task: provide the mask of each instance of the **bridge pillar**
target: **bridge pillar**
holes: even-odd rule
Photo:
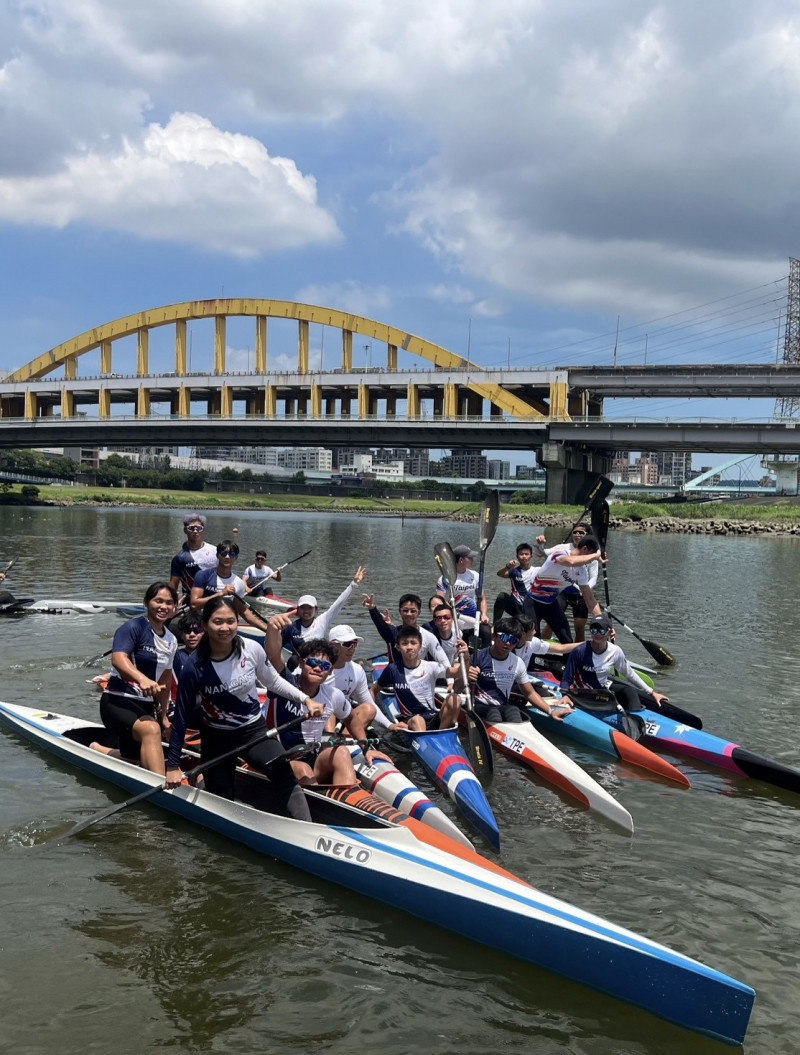
[[[390,394],[386,398],[386,418],[396,418],[397,408],[397,396]]]
[[[277,401],[275,387],[269,384],[264,388],[264,413],[266,418],[275,418],[277,415]]]
[[[175,368],[176,374],[180,377],[185,376],[187,369],[187,324],[186,320],[176,320],[175,345]]]
[[[150,413],[150,393],[148,389],[143,386],[140,386],[137,395],[137,408],[136,412],[138,417],[148,417]]]
[[[540,461],[546,470],[545,499],[546,504],[575,504],[577,495],[581,490],[589,476],[599,473],[606,474],[610,471],[612,462],[612,453],[607,451],[592,451],[559,443],[548,442],[543,444]]]
[[[267,369],[267,352],[268,346],[267,317],[259,314],[256,318],[255,362],[255,369],[257,374],[265,374]]]
[[[322,419],[322,393],[321,386],[318,384],[312,383],[311,390],[311,415],[313,419]]]
[[[139,329],[138,334],[137,365],[137,375],[140,377],[146,376],[149,372],[149,331],[146,329]]]
[[[75,415],[75,405],[74,394],[72,391],[64,389],[61,394],[61,414],[62,418],[73,418]]]
[[[106,375],[112,373],[112,341],[108,339],[101,342],[100,349],[100,373]],[[186,325],[184,321],[184,327]]]
[[[353,330],[342,329],[342,367],[344,371],[348,373],[352,371],[353,337]]]
[[[214,368],[215,375],[223,375],[226,371],[226,328],[227,318],[224,316],[217,316],[215,320]]]
[[[308,373],[309,369],[309,321],[300,319],[298,323],[298,372],[302,374]]]
[[[336,417],[336,397],[329,397],[325,399],[325,417]]]
[[[420,411],[419,391],[418,386],[412,382],[407,385],[407,414],[410,419],[418,419]]]
[[[387,347],[387,369],[390,371],[396,371],[397,369],[398,350],[397,345],[389,343]]]

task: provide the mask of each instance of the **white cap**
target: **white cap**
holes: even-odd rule
[[[363,644],[364,638],[358,635],[350,625],[342,624],[332,628],[328,636],[329,641],[338,643],[356,641]]]
[[[301,596],[298,600],[297,607],[308,605],[315,608],[317,607],[317,599],[313,595],[307,594]]]

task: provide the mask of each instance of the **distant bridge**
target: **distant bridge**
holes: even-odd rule
[[[276,300],[219,299],[181,303],[137,313],[88,331],[33,359],[0,381],[0,447],[73,446],[320,445],[537,450],[548,469],[548,496],[573,488],[567,477],[608,468],[612,450],[671,449],[715,452],[799,453],[800,438],[792,423],[757,423],[609,421],[602,418],[605,398],[800,397],[800,367],[781,364],[593,368],[561,366],[544,369],[486,369],[431,342],[391,326],[334,309]],[[285,372],[269,369],[269,320],[296,323],[296,367]],[[253,369],[229,371],[228,321],[244,317],[252,319]],[[167,327],[174,330],[173,372],[150,371],[150,335]],[[321,327],[321,348],[328,330],[336,331],[341,366],[315,370],[311,326]],[[213,324],[213,370],[191,371],[191,337]],[[136,372],[125,377],[113,369],[118,343],[136,341]],[[353,364],[354,337],[366,338],[377,361],[385,347],[385,364],[363,367]],[[432,364],[426,369],[400,368],[397,355],[401,349]],[[79,376],[80,358],[89,371]]]

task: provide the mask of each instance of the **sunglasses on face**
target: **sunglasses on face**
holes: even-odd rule
[[[356,639],[351,641],[339,642],[340,646],[346,648],[354,647],[359,643]]]
[[[314,658],[310,658],[305,660],[306,665],[313,670],[319,670],[322,672],[328,672],[332,667],[331,662],[325,659]]]
[[[451,621],[452,617],[449,615],[442,615],[438,616],[434,616],[434,621]]]
[[[608,634],[610,630],[597,627],[591,627],[590,632],[592,636],[604,636]]]
[[[187,629],[183,631],[184,636],[194,636],[203,634],[204,630],[200,627],[192,627],[194,628]]]
[[[217,557],[234,557],[238,556],[237,552],[231,549],[217,549]]]
[[[572,532],[573,537],[585,537],[587,533],[581,530],[577,530]]]
[[[519,643],[519,639],[516,635],[505,633],[500,633],[496,635],[496,639],[503,644],[514,646]]]
[[[198,526],[194,525],[190,525],[185,528],[186,532],[198,533],[204,531],[204,527],[201,525]]]

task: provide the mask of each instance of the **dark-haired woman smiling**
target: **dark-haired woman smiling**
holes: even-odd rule
[[[169,583],[160,581],[150,584],[144,596],[145,614],[130,620],[117,629],[112,646],[113,672],[100,702],[100,715],[104,725],[118,736],[121,756],[125,759],[140,762],[143,767],[161,775],[165,773],[162,745],[162,725],[165,721],[172,680],[172,666],[178,641],[165,625],[175,612],[178,598],[177,592]]]
[[[257,681],[263,683],[269,690],[303,705],[309,717],[321,717],[324,707],[280,676],[269,662],[262,647],[255,642],[238,636],[238,615],[234,597],[218,596],[208,599],[200,614],[206,632],[193,659],[181,673],[167,761],[166,782],[168,787],[177,787],[183,778],[180,763],[187,725],[199,725],[201,740],[201,761],[205,763],[235,748],[250,765],[268,777],[271,794],[266,806],[275,812],[302,820],[311,820],[302,790],[297,785],[290,763],[282,757],[283,749],[276,739],[262,739],[267,730],[257,690]],[[236,758],[232,757],[204,771],[205,790],[233,800]]]

